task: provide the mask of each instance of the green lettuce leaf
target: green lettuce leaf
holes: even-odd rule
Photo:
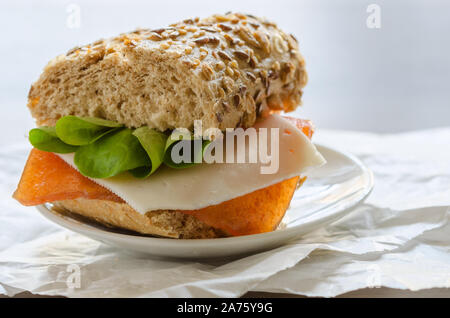
[[[58,153],[71,153],[76,151],[78,147],[71,145],[65,143],[58,138],[55,131],[55,127],[50,127],[42,126],[44,127],[35,128],[29,131],[29,140],[32,145],[36,148],[43,151]]]
[[[94,142],[109,133],[124,125],[115,122],[98,118],[88,117],[64,116],[57,121],[56,126],[56,136],[64,142],[71,145],[86,145]]]
[[[79,147],[75,154],[74,161],[78,169],[83,175],[94,178],[106,178],[114,176],[124,171],[137,169],[141,170],[145,167],[150,167],[151,163],[149,157],[137,138],[133,135],[133,131],[127,128],[123,128],[119,130],[106,135],[92,143]]]
[[[191,132],[187,130],[175,130],[169,136],[146,126],[134,130],[125,128],[119,123],[98,118],[88,117],[65,116],[58,120],[55,127],[43,127],[32,129],[29,133],[29,141],[35,148],[45,151],[57,153],[75,153],[74,161],[79,170],[83,175],[94,178],[107,178],[126,171],[139,178],[144,178],[155,172],[163,163],[169,167],[177,169],[187,168],[202,162],[206,147],[211,141],[194,138]],[[181,155],[182,162],[172,160],[172,149],[175,154]],[[186,150],[186,156],[182,155]]]
[[[151,174],[155,172],[158,167],[162,164],[164,156],[165,147],[168,136],[163,133],[157,131],[146,126],[136,129],[132,134],[137,137],[140,143],[147,153],[150,160],[150,165],[147,169],[143,168],[139,168],[136,170],[130,172],[137,177],[146,177]]]

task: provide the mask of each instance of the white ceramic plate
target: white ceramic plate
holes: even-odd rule
[[[304,234],[344,216],[352,208],[364,200],[373,188],[373,176],[370,170],[354,156],[323,146],[316,146],[328,162],[325,165],[312,171],[304,184],[295,194],[281,226],[278,230],[267,233],[227,238],[191,240],[182,240],[144,236],[131,233],[117,231],[103,226],[84,222],[71,217],[52,212],[50,205],[41,205],[37,207],[43,216],[56,223],[68,229],[109,245],[129,251],[145,253],[153,256],[183,258],[215,258],[248,254],[270,249],[277,247],[299,237]]]

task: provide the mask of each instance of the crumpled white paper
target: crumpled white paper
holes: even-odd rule
[[[179,297],[228,297],[239,296],[250,290],[293,293],[311,296],[333,296],[361,288],[384,286],[394,288],[415,290],[437,287],[450,287],[450,128],[446,128],[392,135],[334,131],[320,131],[315,137],[316,142],[354,153],[372,169],[375,175],[375,188],[367,201],[340,220],[306,235],[300,240],[273,250],[239,259],[210,262],[201,262],[155,259],[129,254],[60,228],[41,217],[35,209],[23,207],[10,198],[22,170],[28,150],[26,145],[4,147],[0,153],[0,293],[12,295],[22,291],[50,295],[110,297],[154,297],[158,296]],[[80,281],[74,280],[72,275],[79,270]]]

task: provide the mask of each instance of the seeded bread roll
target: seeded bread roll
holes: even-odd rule
[[[285,34],[273,23],[260,18],[236,13],[237,14],[216,15],[203,19],[190,19],[156,30],[143,29],[73,49],[49,62],[41,76],[30,88],[28,107],[39,125],[54,125],[57,119],[64,115],[93,116],[116,121],[132,128],[147,125],[162,131],[179,127],[193,128],[194,120],[202,120],[203,128],[218,128],[251,127],[259,114],[274,110],[292,111],[300,104],[303,88],[307,80],[303,59],[298,50],[298,44],[293,36]]]

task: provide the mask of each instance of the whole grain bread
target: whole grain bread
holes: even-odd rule
[[[30,88],[28,106],[38,125],[54,125],[57,119],[64,115],[92,116],[113,120],[134,128],[145,125],[162,131],[179,127],[193,128],[194,120],[202,120],[203,129],[212,127],[221,129],[252,126],[259,114],[274,110],[292,111],[300,104],[303,88],[307,81],[304,60],[300,54],[297,41],[294,36],[284,33],[273,23],[261,18],[237,13],[216,15],[203,19],[190,19],[156,30],[141,29],[70,50],[67,54],[61,55],[50,61],[39,78]]]
[[[77,214],[106,226],[129,230],[142,234],[172,238],[191,239],[216,238],[226,236],[223,232],[207,225],[193,216],[179,212],[166,210],[150,211],[145,214],[139,213],[132,208],[128,204],[106,200],[78,198],[73,200],[66,200],[53,202],[54,207],[60,212],[65,211]]]

